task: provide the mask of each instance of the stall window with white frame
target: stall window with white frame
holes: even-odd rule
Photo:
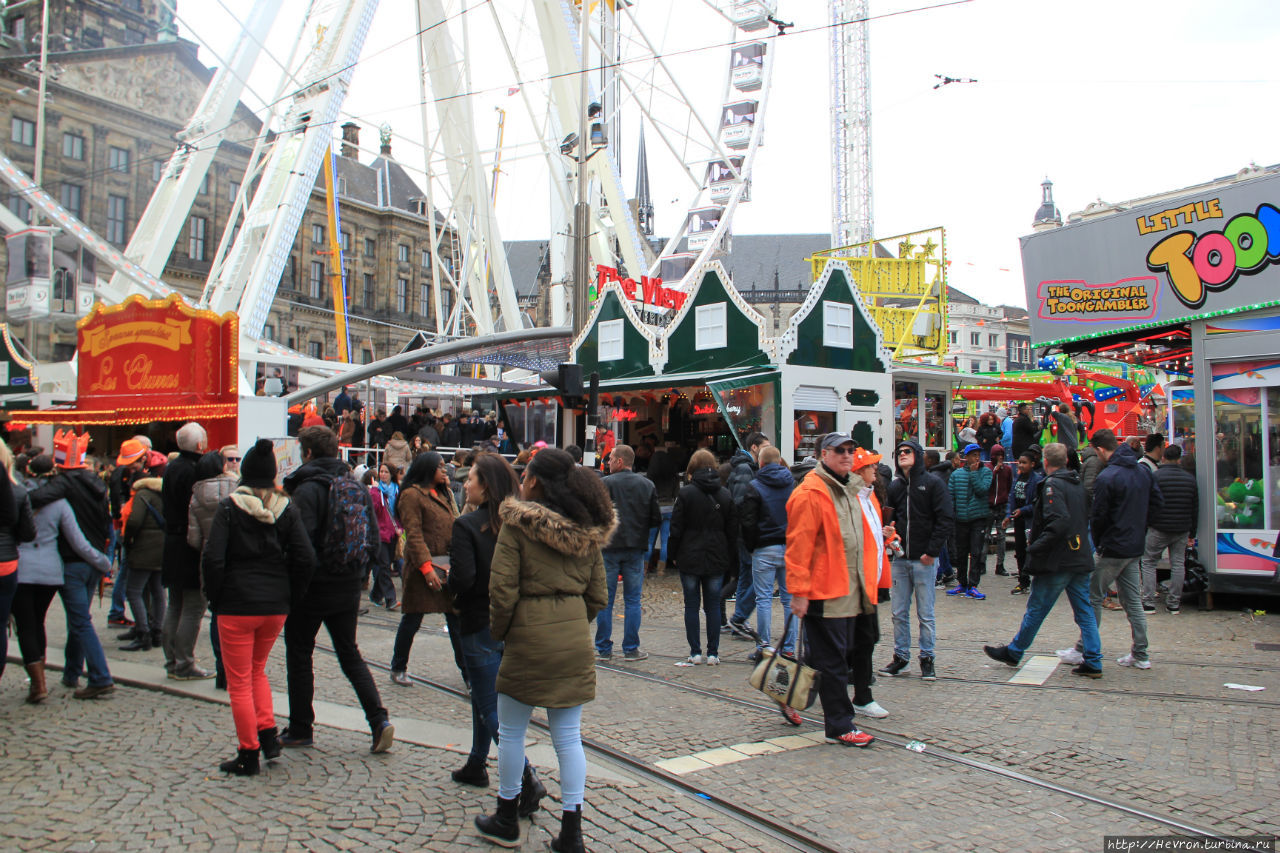
[[[852,304],[824,301],[823,306],[824,334],[824,346],[853,349],[852,315],[853,309]]]
[[[611,321],[602,322],[598,324],[598,360],[602,362],[621,359],[624,353],[623,340],[624,329],[623,327],[624,321],[619,319]]]
[[[698,306],[695,315],[695,349],[699,351],[703,350],[721,348],[727,346],[727,305],[723,302],[708,305]]]

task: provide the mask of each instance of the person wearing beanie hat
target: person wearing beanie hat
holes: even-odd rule
[[[962,595],[975,600],[985,599],[985,594],[977,590],[981,575],[985,569],[985,537],[990,524],[990,507],[989,496],[993,472],[981,464],[981,447],[975,443],[970,443],[962,450],[963,464],[952,471],[949,477],[948,486],[953,502],[955,514],[955,532],[952,540],[956,546],[956,552],[952,557],[953,567],[957,575],[957,586],[947,591],[948,596]]]
[[[256,775],[260,769],[259,755],[273,761],[282,751],[276,730],[271,688],[264,667],[294,602],[309,583],[315,566],[315,554],[301,514],[291,500],[274,486],[276,467],[273,442],[260,438],[242,459],[242,484],[217,505],[202,557],[204,590],[217,621],[229,696],[238,744],[237,756],[219,765],[222,772],[241,776]]]
[[[1008,576],[1004,563],[1007,545],[1003,522],[1005,509],[1014,477],[1014,467],[1006,461],[1006,454],[1003,445],[997,444],[991,448],[989,466],[993,473],[993,485],[990,495],[991,512],[995,523],[996,549],[996,558],[995,575]]]
[[[240,465],[241,485],[253,488],[274,488],[277,471],[277,466],[273,443],[267,439],[259,439],[255,444],[242,458]]]

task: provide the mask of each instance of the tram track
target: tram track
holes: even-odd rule
[[[1128,802],[1086,791],[967,755],[927,744],[906,749],[913,739],[859,720],[860,726],[888,745],[902,748],[919,756],[1034,787],[1151,822],[1177,832],[1201,838],[1220,839],[1227,837],[1226,833]],[[790,826],[770,819],[675,775],[654,767],[651,762],[599,741],[583,737],[584,746],[596,754],[662,786],[696,798],[714,809],[799,849],[833,850]],[[596,669],[767,714],[776,714],[776,706],[626,667],[598,662]],[[411,676],[414,682],[463,701],[469,701],[465,692],[442,682],[419,676]],[[1112,690],[1062,685],[1061,690],[1099,692],[1128,696],[1148,694],[1138,691]],[[1232,698],[1189,696],[1148,691],[1152,698],[1175,700],[1193,699],[1227,701]],[[944,678],[956,682],[1011,686],[1007,682],[978,679]],[[394,623],[380,618],[365,622],[390,631],[396,627]],[[1276,705],[1280,703],[1240,699],[1233,702],[1245,705]],[[821,718],[802,713],[802,720],[821,727]],[[389,666],[371,663],[371,667],[390,673]],[[751,664],[746,661],[733,661],[744,670]],[[651,657],[676,658],[669,655],[651,653]]]
[[[704,790],[698,785],[654,766],[649,762],[592,738],[582,737],[582,745],[591,753],[648,781],[696,800],[702,805],[733,819],[795,850],[805,853],[843,853],[843,849],[825,844],[792,826],[745,808],[724,797]],[[469,704],[469,695],[464,691],[439,681],[415,675],[409,675],[413,682]],[[387,665],[366,661],[371,668],[390,674],[391,668]],[[531,725],[549,733],[549,726],[535,717],[530,721]],[[336,657],[335,650],[318,642],[315,648]]]

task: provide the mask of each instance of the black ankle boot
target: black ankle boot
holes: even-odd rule
[[[520,831],[517,810],[518,798],[506,799],[499,797],[497,801],[497,811],[492,815],[476,816],[474,825],[482,836],[493,843],[503,847],[513,848],[519,845]]]
[[[557,853],[585,853],[581,829],[581,804],[570,810],[562,811],[561,834],[550,842],[551,849]]]
[[[154,647],[161,648],[162,646],[162,629],[155,629],[150,632],[150,637],[151,643]]]
[[[231,773],[238,776],[247,776],[258,775],[260,771],[259,758],[259,749],[239,749],[236,758],[224,762],[219,765],[219,769],[225,773]]]
[[[276,727],[271,728],[259,731],[258,734],[262,757],[269,761],[277,759],[281,755],[282,747],[278,738]]]
[[[145,632],[140,636],[136,637],[127,645],[118,647],[122,651],[148,651],[153,647],[150,637]]]
[[[459,769],[451,772],[451,777],[455,782],[486,789],[489,785],[489,777],[484,760],[476,761],[469,757],[466,763]]]
[[[527,762],[524,768],[521,791],[518,798],[518,813],[520,817],[529,817],[537,812],[541,800],[547,793],[545,786],[540,782],[532,765]]]

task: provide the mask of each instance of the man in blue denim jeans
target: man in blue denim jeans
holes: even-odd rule
[[[755,589],[751,556],[739,540],[738,549],[738,569],[736,586],[726,586],[723,591],[723,602],[733,595],[735,602],[733,613],[726,623],[728,631],[739,638],[757,640],[756,631],[748,623],[756,605]],[[771,446],[770,440],[760,432],[753,432],[746,437],[743,449],[739,449],[730,460],[731,470],[726,485],[733,499],[735,512],[740,515],[744,498],[759,469],[759,456],[763,448]]]
[[[910,604],[914,594],[920,634],[919,642],[921,675],[924,680],[936,680],[934,646],[935,562],[945,546],[954,526],[954,509],[945,483],[939,476],[926,470],[923,450],[915,441],[901,441],[895,447],[895,466],[897,475],[888,488],[888,506],[893,509],[892,521],[903,544],[903,555],[892,561],[892,618],[894,630],[894,654],[890,663],[878,670],[882,675],[897,676],[909,666],[911,642],[910,621]]]
[[[1044,446],[1043,464],[1046,476],[1034,500],[1031,535],[1027,548],[1026,570],[1032,578],[1029,598],[1020,629],[1007,646],[984,646],[984,652],[993,659],[1011,666],[1017,666],[1035,638],[1043,622],[1063,592],[1067,593],[1075,621],[1081,632],[1083,648],[1082,661],[1073,671],[1077,675],[1096,679],[1102,676],[1100,638],[1089,596],[1089,578],[1095,565],[1088,541],[1088,518],[1085,510],[1086,498],[1078,473],[1067,468],[1067,450],[1064,444],[1055,442]]]
[[[787,527],[787,501],[795,487],[795,481],[789,469],[781,464],[781,452],[777,447],[767,446],[760,451],[758,472],[749,485],[740,513],[741,541],[750,555],[756,605],[758,639],[756,649],[748,658],[753,662],[760,661],[763,648],[771,645],[772,610],[771,605],[775,583],[779,590],[784,616],[790,611],[791,597],[786,584],[785,548]],[[786,654],[794,653],[800,620],[794,619],[778,650]]]
[[[612,657],[612,621],[619,574],[623,580],[624,615],[623,654],[626,661],[645,660],[649,654],[639,648],[639,632],[641,624],[641,598],[650,529],[661,525],[661,515],[655,486],[649,479],[632,471],[635,457],[633,448],[620,443],[612,451],[609,458],[610,474],[602,480],[610,494],[619,522],[616,532],[602,552],[605,565],[609,604],[597,615],[595,644],[597,659],[608,660]]]

